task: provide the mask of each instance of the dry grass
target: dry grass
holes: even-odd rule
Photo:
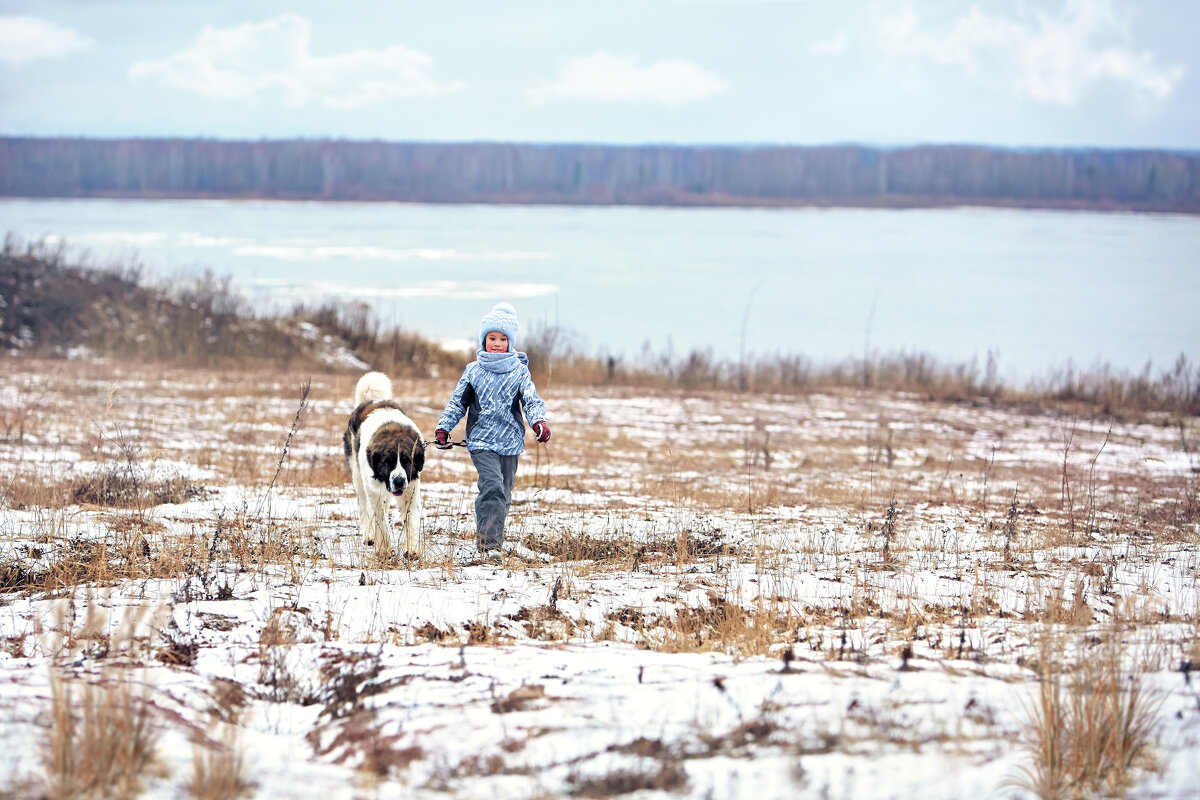
[[[189,796],[198,800],[233,800],[253,796],[257,785],[249,776],[248,768],[238,729],[232,725],[220,725],[215,737],[198,738],[193,745],[193,766],[191,778],[186,787]]]
[[[713,594],[706,605],[697,608],[681,607],[671,618],[643,627],[661,632],[661,640],[656,633],[650,633],[645,640],[650,648],[667,652],[692,652],[712,650],[748,656],[759,656],[767,654],[775,644],[790,640],[799,620],[784,610],[762,607],[749,609]]]
[[[662,760],[642,768],[619,769],[600,776],[571,776],[570,780],[572,796],[591,798],[605,798],[626,795],[643,791],[669,792],[682,790],[688,783],[687,774],[678,761],[672,760]]]
[[[1022,768],[1013,785],[1029,790],[1044,800],[1074,797],[1123,795],[1128,789],[1135,767],[1153,766],[1152,755],[1159,725],[1157,714],[1163,698],[1146,689],[1127,648],[1120,643],[1118,630],[1113,630],[1109,641],[1084,656],[1068,671],[1055,664],[1051,646],[1043,644],[1037,692],[1025,708],[1026,720],[1021,743],[1029,754],[1033,765]]]
[[[1070,365],[1016,387],[999,378],[992,353],[983,367],[974,359],[957,363],[943,361],[928,353],[871,351],[862,358],[849,358],[837,362],[817,363],[801,354],[778,354],[739,361],[718,358],[710,350],[698,349],[684,354],[644,352],[638,362],[591,356],[572,346],[567,330],[543,325],[524,338],[535,375],[562,385],[620,386],[646,390],[705,390],[715,388],[734,392],[781,393],[800,396],[819,391],[857,389],[908,392],[931,401],[1059,409],[1083,406],[1101,415],[1135,419],[1151,412],[1165,412],[1176,418],[1200,414],[1200,367],[1182,352],[1171,366],[1154,373],[1149,366],[1137,374],[1118,370],[1103,362],[1083,371]]]
[[[52,670],[49,710],[51,725],[46,737],[43,762],[48,797],[56,799],[85,798],[134,798],[144,789],[144,779],[155,763],[158,736],[148,686],[138,687],[129,673],[113,671],[104,676],[100,685],[85,683],[77,689],[74,681],[65,681]]]
[[[560,422],[552,446],[533,446],[522,461],[511,537],[549,557],[549,564],[509,557],[486,580],[527,587],[520,604],[495,613],[505,595],[492,588],[469,619],[382,621],[365,633],[350,634],[338,608],[281,604],[255,618],[257,672],[237,702],[213,699],[226,722],[236,723],[238,702],[320,704],[327,735],[313,751],[326,760],[343,759],[379,779],[395,777],[425,757],[418,744],[381,725],[361,699],[376,689],[369,669],[333,664],[315,689],[295,663],[307,643],[438,643],[447,647],[615,641],[669,653],[712,652],[780,660],[779,670],[853,675],[870,667],[971,669],[999,661],[1019,667],[1042,667],[1032,631],[1056,625],[1071,652],[1083,651],[1116,611],[1141,640],[1162,638],[1142,667],[1174,666],[1182,630],[1200,625],[1200,608],[1164,605],[1156,570],[1183,590],[1200,538],[1199,473],[1163,466],[1197,436],[1194,419],[1176,429],[991,407],[976,409],[885,392],[853,390],[795,396],[558,387],[542,392]],[[4,390],[49,374],[54,390],[23,421],[40,436],[0,443],[0,591],[70,599],[79,587],[146,585],[166,578],[177,601],[241,600],[248,585],[312,587],[313,577],[368,587],[412,580],[432,592],[464,582],[464,567],[446,554],[426,563],[372,563],[363,548],[330,549],[354,529],[352,493],[341,462],[340,439],[356,375],[255,370],[244,375],[116,364],[106,372],[87,362],[13,360],[19,369],[0,379],[0,406],[21,394]],[[459,453],[435,455],[427,469],[426,542],[470,542],[474,473]],[[1104,719],[1131,734],[1102,745],[1100,788],[1125,786],[1152,748],[1138,742],[1143,696],[1097,672],[1085,682],[1114,685]],[[116,652],[104,629],[86,621],[63,624],[58,645],[36,629],[0,643],[14,655]],[[577,793],[608,792],[686,778],[673,753],[628,769],[577,776]],[[191,790],[199,797],[246,791],[248,777],[225,784],[236,751],[205,739],[195,752]],[[1051,791],[1076,786],[1066,763],[1084,760],[1091,745],[1029,740],[1049,753],[1044,767],[1032,762],[1027,784]],[[1095,715],[1070,696],[1087,664],[1058,672],[1029,727],[1050,729],[1067,714]],[[920,747],[919,735],[861,708],[834,740]],[[164,631],[138,657],[181,671],[193,670],[206,635]],[[452,378],[403,380],[404,399],[422,430],[432,428]],[[782,739],[750,714],[731,741]],[[178,507],[174,476],[206,491]],[[193,414],[187,436],[177,437],[179,415]],[[487,763],[458,766],[456,781]],[[504,709],[508,690],[492,699]]]

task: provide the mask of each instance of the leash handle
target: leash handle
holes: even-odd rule
[[[465,441],[449,441],[448,439],[446,447],[440,447],[434,442],[427,441],[422,444],[426,450],[431,445],[439,449],[449,450],[457,446],[462,447],[466,447],[467,445]]]

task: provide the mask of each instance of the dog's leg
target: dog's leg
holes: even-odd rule
[[[363,544],[369,544],[366,540],[367,528],[367,499],[365,495],[365,488],[362,481],[356,464],[351,471],[352,480],[355,492],[359,515],[358,516],[360,536],[364,539]]]
[[[415,479],[408,484],[402,496],[400,514],[405,537],[406,553],[411,557],[421,558],[423,554],[423,537],[420,529],[421,511],[420,484],[419,479]],[[417,545],[414,549],[414,535],[416,539]]]
[[[369,546],[373,545],[371,506],[370,499],[359,469],[355,468],[351,470],[359,511],[359,529],[363,544]]]
[[[364,545],[375,547],[377,557],[386,559],[390,552],[390,541],[387,526],[387,501],[389,496],[378,482],[371,476],[370,467],[366,460],[365,451],[359,451],[357,462],[358,468],[355,472],[356,487],[359,491],[360,505],[360,529]]]
[[[423,509],[420,479],[418,478],[413,482],[412,493],[412,502],[409,509],[409,519],[406,528],[416,540],[416,551],[419,557],[423,558],[424,554]]]
[[[389,525],[390,495],[382,486],[373,486],[373,499],[371,513],[372,529],[377,558],[381,561],[385,561],[391,556],[391,545]]]

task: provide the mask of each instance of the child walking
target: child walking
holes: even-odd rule
[[[477,358],[466,367],[438,421],[435,438],[438,449],[450,449],[449,434],[466,414],[466,445],[478,474],[478,495],[475,502],[476,546],[488,559],[498,558],[504,542],[504,527],[510,503],[519,457],[524,450],[525,429],[522,417],[522,407],[539,443],[549,442],[551,434],[545,415],[545,405],[539,396],[528,368],[528,357],[515,349],[519,325],[513,305],[497,303],[480,321]]]

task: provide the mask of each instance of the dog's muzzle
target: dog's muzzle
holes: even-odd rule
[[[401,496],[407,487],[408,481],[402,476],[397,476],[389,479],[387,488],[394,496]]]

